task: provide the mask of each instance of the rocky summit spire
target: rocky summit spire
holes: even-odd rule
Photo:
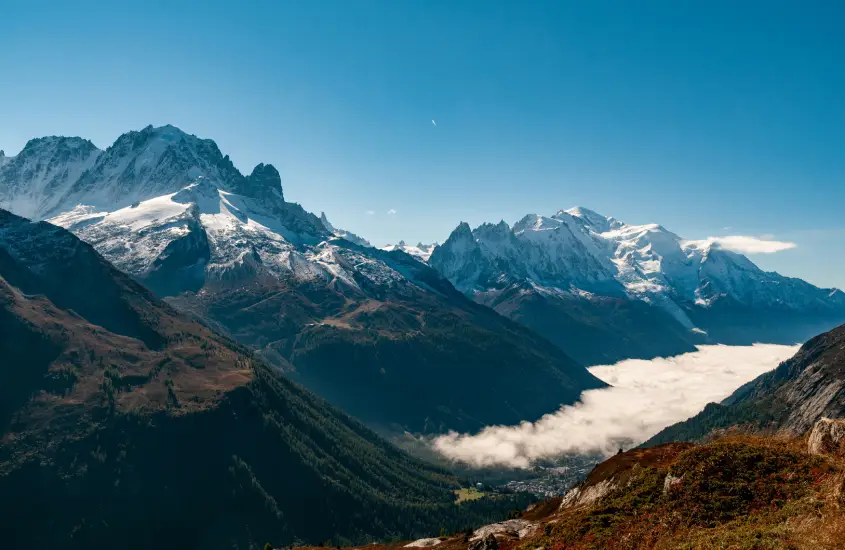
[[[321,214],[320,221],[327,231],[334,233],[335,232],[335,228],[333,226],[329,221],[326,216],[325,212],[321,212]]]
[[[279,172],[270,164],[266,164],[261,163],[256,166],[252,172],[246,179],[245,189],[243,189],[244,194],[250,196],[263,199],[276,198],[284,201],[282,186]]]

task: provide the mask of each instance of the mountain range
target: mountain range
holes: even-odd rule
[[[845,293],[819,288],[803,281],[760,270],[749,259],[710,240],[686,240],[659,225],[631,225],[584,208],[564,209],[551,216],[528,215],[514,224],[459,225],[442,245],[372,247],[366,239],[333,226],[324,212],[318,217],[284,198],[280,173],[270,164],[259,164],[247,176],[238,171],[212,140],[198,138],[170,125],[125,133],[104,151],[82,138],[49,137],[31,140],[18,155],[0,157],[0,208],[66,228],[91,245],[110,262],[180,310],[257,351],[266,362],[372,426],[389,430],[437,433],[449,430],[474,431],[486,425],[533,420],[579,398],[581,391],[604,385],[582,366],[693,351],[701,343],[799,342],[845,321]]]
[[[248,176],[241,175],[211,140],[203,140],[169,126],[126,133],[104,152],[81,138],[43,138],[30,141],[19,155],[4,158],[0,167],[0,207],[66,228],[96,249],[106,259],[176,307],[255,350],[279,370],[374,427],[418,432],[473,431],[486,425],[536,419],[566,403],[575,402],[583,390],[605,385],[554,345],[520,325],[466,298],[435,270],[400,251],[381,251],[354,234],[334,228],[324,214],[318,217],[285,200],[278,171],[270,165],[259,164]]]
[[[763,271],[743,255],[723,248],[716,240],[686,240],[657,224],[631,225],[578,206],[549,216],[527,215],[511,226],[504,222],[482,225],[474,229],[462,222],[442,245],[435,248],[426,261],[463,293],[538,332],[584,364],[615,362],[623,358],[665,356],[692,350],[698,343],[750,344],[755,342],[798,343],[845,321],[845,292],[819,288],[801,280]]]

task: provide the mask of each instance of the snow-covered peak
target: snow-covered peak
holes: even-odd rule
[[[434,250],[438,245],[437,243],[425,244],[421,242],[414,246],[412,245],[407,245],[404,240],[400,240],[398,244],[394,245],[386,245],[380,249],[390,252],[391,251],[400,250],[426,263]]]
[[[527,230],[530,231],[537,231],[555,229],[561,225],[560,221],[554,218],[545,217],[535,214],[530,214],[525,216],[513,226],[512,231],[517,234]]]
[[[62,195],[88,170],[95,164],[102,152],[89,141],[76,137],[63,137],[51,136],[30,140],[18,155],[3,158],[0,162],[0,207],[27,218],[40,218],[44,211],[56,206],[60,201]]]
[[[607,218],[590,209],[581,206],[577,206],[572,208],[558,211],[557,215],[564,213],[568,214],[572,216],[584,219],[594,224],[600,224],[607,220]]]
[[[278,172],[270,165],[261,165],[248,177],[244,177],[234,166],[228,156],[223,156],[214,141],[189,134],[170,124],[159,127],[148,126],[140,131],[131,131],[122,135],[104,151],[100,151],[89,141],[80,138],[48,137],[30,140],[20,154],[6,158],[0,164],[0,205],[18,214],[38,219],[54,216],[74,209],[81,205],[111,211],[141,201],[178,191],[201,176],[213,181],[220,189],[282,202],[283,198]]]
[[[559,210],[552,218],[563,221],[574,220],[585,226],[591,230],[600,233],[620,228],[625,225],[614,218],[604,216],[592,210],[578,206],[564,210]]]
[[[472,232],[462,223],[428,261],[462,291],[476,293],[491,292],[517,281],[579,297],[585,292],[597,295],[618,296],[620,292],[633,299],[646,301],[663,308],[690,330],[694,325],[684,308],[695,306],[709,306],[717,301],[727,299],[744,307],[810,309],[845,308],[845,299],[801,281],[762,271],[745,256],[723,249],[711,241],[686,240],[658,224],[629,225],[582,207],[559,211],[551,218],[530,213],[505,232],[503,225],[484,224]]]

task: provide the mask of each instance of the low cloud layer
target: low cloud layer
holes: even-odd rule
[[[708,237],[708,241],[716,243],[723,249],[745,254],[770,254],[794,248],[797,246],[795,243],[775,240],[765,237],[761,237],[734,235],[735,236],[712,237]]]
[[[700,412],[707,403],[722,400],[743,384],[772,369],[798,351],[798,346],[756,344],[752,346],[700,346],[698,351],[674,357],[649,360],[628,360],[612,365],[592,367],[591,372],[614,387],[585,392],[580,403],[565,407],[532,423],[525,422],[517,426],[491,426],[474,435],[451,433],[433,440],[434,448],[446,457],[475,466],[500,466],[524,468],[537,460],[552,458],[569,453],[601,452],[607,454],[615,452],[621,444],[628,446],[641,443],[668,425],[684,420]]]

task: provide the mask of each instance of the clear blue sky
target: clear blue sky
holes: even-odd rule
[[[213,138],[243,172],[265,161],[280,168],[287,197],[380,245],[393,241],[444,240],[458,222],[515,221],[527,213],[549,213],[578,204],[632,223],[657,222],[690,239],[729,234],[769,235],[798,244],[797,249],[752,257],[759,265],[823,285],[845,285],[845,1],[716,1],[570,2],[419,1],[183,2],[80,2],[0,0],[0,147],[14,155],[31,136],[84,135],[103,148],[126,130],[171,123],[202,137]]]

